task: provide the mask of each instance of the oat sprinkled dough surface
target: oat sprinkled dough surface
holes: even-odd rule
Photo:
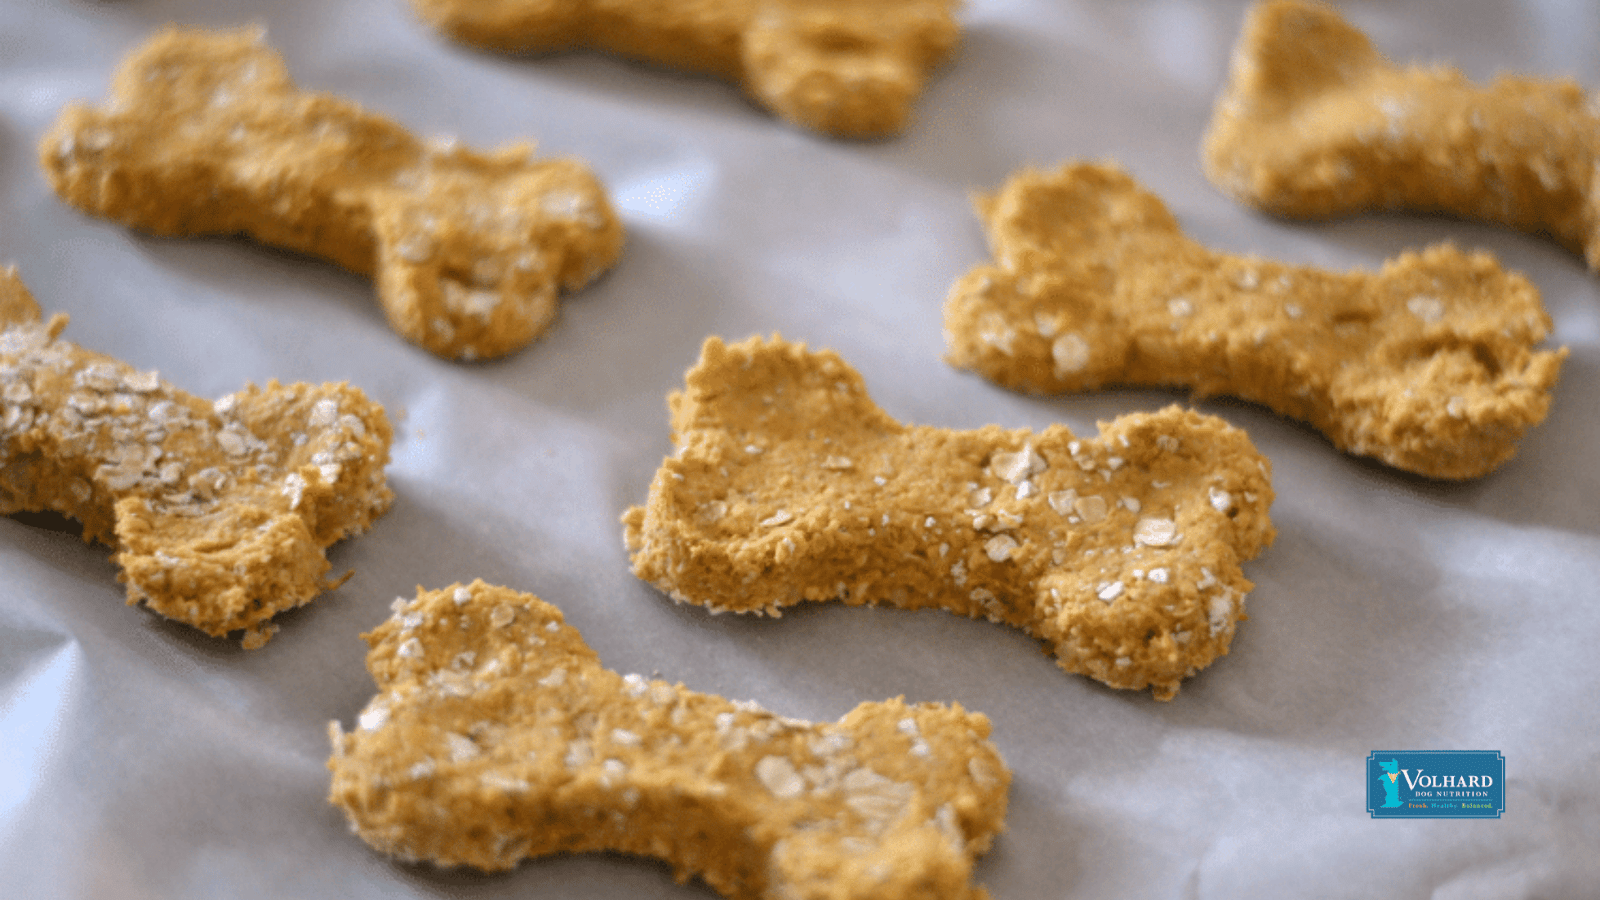
[[[407,860],[500,871],[532,856],[610,849],[665,859],[681,881],[695,875],[732,900],[975,900],[989,896],[970,882],[973,858],[987,849],[1003,825],[1010,774],[989,737],[988,719],[959,707],[891,701],[862,703],[836,723],[812,723],[778,715],[757,706],[606,668],[558,609],[533,596],[478,581],[395,600],[392,616],[370,634],[367,664],[379,689],[349,732],[332,723],[331,800],[345,811],[355,832],[375,848]]]
[[[1199,394],[1239,396],[1315,426],[1341,448],[1427,477],[1458,479],[1485,475],[1511,457],[1524,431],[1544,420],[1566,350],[1536,350],[1552,327],[1536,288],[1520,274],[1505,271],[1486,253],[1466,253],[1446,244],[1400,255],[1377,272],[1340,273],[1211,251],[1184,235],[1165,205],[1119,169],[1106,164],[1069,164],[1054,172],[1022,171],[977,204],[996,260],[975,268],[955,284],[944,308],[950,361],[1012,388],[1037,393],[1080,391],[1115,385],[1185,386]]]
[[[871,402],[859,374],[834,354],[783,341],[754,338],[730,346],[712,337],[670,404],[675,453],[656,472],[646,506],[630,508],[623,519],[635,574],[678,600],[724,611],[769,613],[809,599],[936,608],[1013,625],[1044,641],[1061,667],[1119,688],[1150,689],[1159,700],[1173,697],[1182,680],[1227,652],[1251,585],[1239,567],[1270,544],[1274,533],[1266,513],[1273,497],[1268,464],[1241,432],[1217,418],[1175,408],[1103,422],[1099,438],[1079,439],[1061,425],[1034,432],[987,427],[969,432],[900,424]]]
[[[580,288],[616,261],[624,233],[602,187],[587,167],[573,160],[535,158],[530,145],[512,145],[485,154],[446,140],[423,143],[392,121],[332,95],[300,92],[258,31],[211,32],[167,28],[130,55],[115,76],[112,100],[101,108],[70,105],[40,143],[40,162],[60,198],[80,209],[158,235],[243,234],[267,244],[321,257],[360,274],[372,274],[390,325],[408,339],[443,357],[469,359],[499,356],[523,347],[546,329],[556,315],[558,290]]]
[[[242,630],[245,647],[261,646],[276,630],[270,619],[330,588],[325,548],[342,538],[363,532],[393,501],[383,475],[392,431],[382,408],[346,384],[250,387],[212,402],[184,393],[149,373],[58,339],[67,317],[40,322],[40,310],[12,268],[0,274],[0,513],[53,511],[82,522],[84,538],[112,545],[130,604],[142,603],[158,613],[219,637]]]
[[[1270,0],[1251,10],[1233,55],[1230,80],[1219,97],[1202,149],[1207,175],[1220,189],[1242,202],[1285,217],[1320,218],[1364,210],[1398,209],[1451,214],[1550,235],[1585,258],[1591,269],[1600,269],[1600,120],[1593,103],[1575,82],[1505,75],[1482,87],[1469,82],[1459,70],[1443,66],[1403,67],[1392,64],[1330,6],[1298,0]]]
[[[960,28],[954,14],[960,0],[579,0],[557,4],[539,0],[410,0],[420,17],[460,41],[508,52],[537,52],[587,47],[690,72],[707,73],[740,83],[753,99],[790,122],[839,137],[890,136],[904,130],[912,106],[933,69],[949,57],[959,40]]]

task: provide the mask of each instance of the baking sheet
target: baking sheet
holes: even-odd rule
[[[955,701],[992,717],[996,742],[1016,773],[1007,830],[977,871],[996,899],[1314,896],[1592,897],[1600,832],[1600,659],[1592,649],[1600,624],[1600,281],[1551,242],[1482,225],[1407,216],[1371,216],[1309,226],[1266,219],[1225,200],[1201,176],[1196,149],[1246,6],[1236,0],[970,0],[963,49],[930,87],[906,136],[885,142],[834,142],[779,124],[726,85],[580,53],[514,60],[453,46],[422,27],[401,0],[11,0],[0,6],[0,261],[15,262],[44,309],[72,314],[67,339],[123,358],[203,397],[270,380],[349,380],[380,399],[396,421],[390,514],[330,555],[349,582],[293,614],[266,648],[249,652],[124,605],[107,552],[46,521],[0,518],[0,897],[708,897],[704,885],[675,885],[661,863],[606,854],[539,860],[495,877],[396,864],[367,849],[326,801],[327,722],[351,720],[372,692],[358,635],[383,620],[392,597],[475,577],[532,592],[560,606],[611,668],[660,675],[802,718],[833,719],[867,698]],[[1426,482],[1339,454],[1314,432],[1242,403],[1199,403],[1247,430],[1275,465],[1277,544],[1245,570],[1257,584],[1232,651],[1165,703],[1063,674],[1020,632],[947,614],[813,605],[770,621],[679,608],[630,575],[617,521],[669,450],[665,401],[707,337],[775,333],[835,349],[861,370],[876,401],[902,421],[961,427],[1067,425],[1091,435],[1096,421],[1185,399],[1167,391],[1115,391],[1043,400],[1013,394],[944,365],[939,307],[952,280],[988,255],[967,198],[1021,166],[1112,158],[1165,199],[1191,235],[1210,247],[1338,268],[1373,267],[1403,250],[1442,240],[1488,249],[1538,283],[1569,358],[1549,418],[1500,472],[1465,485]],[[172,21],[211,26],[262,25],[302,86],[344,94],[417,130],[484,147],[533,137],[545,153],[585,158],[608,185],[630,232],[622,262],[598,284],[565,300],[556,328],[529,349],[496,363],[444,363],[390,333],[365,281],[327,265],[234,240],[154,240],[78,214],[54,199],[34,163],[34,145],[63,103],[104,98],[115,61],[159,26]],[[1600,8],[1577,0],[1395,0],[1342,6],[1391,58],[1454,61],[1477,80],[1510,69],[1600,83]],[[1506,758],[1506,814],[1499,820],[1372,821],[1365,810],[1365,757],[1377,748],[1498,749]]]

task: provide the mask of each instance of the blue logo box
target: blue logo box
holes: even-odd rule
[[[1384,750],[1373,752],[1367,759],[1367,809],[1373,818],[1500,818],[1504,810],[1505,762],[1499,751],[1446,751]]]

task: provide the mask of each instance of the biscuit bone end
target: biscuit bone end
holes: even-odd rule
[[[740,46],[743,76],[751,93],[762,103],[788,120],[822,132],[849,137],[882,137],[902,132],[930,71],[951,52],[960,34],[949,0],[903,0],[893,3],[852,0],[775,0],[763,4],[747,27]]]

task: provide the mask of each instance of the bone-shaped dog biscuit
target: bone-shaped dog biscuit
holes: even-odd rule
[[[971,864],[1002,828],[1010,774],[990,741],[988,719],[954,705],[864,702],[837,722],[816,724],[775,715],[762,707],[606,669],[558,610],[535,597],[478,581],[395,601],[393,616],[369,635],[368,667],[380,689],[350,732],[332,723],[331,800],[345,811],[356,834],[376,848],[404,859],[501,871],[530,856],[608,849],[663,858],[683,881],[694,874],[732,900],[807,898],[839,900],[939,900],[988,896],[970,884]]]
[[[1321,218],[1367,209],[1401,209],[1449,214],[1551,235],[1600,270],[1600,192],[1595,167],[1600,157],[1600,118],[1580,88],[1570,81],[1503,76],[1480,88],[1453,68],[1401,68],[1384,59],[1363,35],[1328,6],[1291,0],[1258,4],[1248,17],[1234,53],[1230,81],[1220,96],[1202,149],[1207,174],[1218,187],[1240,201],[1282,216]]]
[[[507,52],[539,52],[584,46],[687,71],[709,74],[740,83],[755,100],[788,121],[833,135],[855,137],[890,136],[904,129],[912,105],[932,70],[950,55],[961,34],[953,13],[960,0],[727,0],[711,3],[695,0],[581,0],[557,4],[533,0],[411,0],[421,18],[458,40]]]
[[[252,387],[212,402],[179,391],[156,376],[58,339],[67,317],[41,322],[39,308],[11,268],[0,275],[0,514],[52,511],[82,522],[84,538],[112,545],[129,600],[217,637],[242,630],[245,647],[260,646],[277,628],[269,620],[278,612],[304,604],[328,588],[325,548],[342,538],[365,531],[393,500],[383,475],[392,431],[382,408],[345,384]]]
[[[616,260],[624,232],[592,172],[576,161],[535,159],[528,145],[512,146],[485,154],[448,143],[424,144],[392,121],[332,96],[298,91],[278,55],[261,44],[259,32],[163,31],[131,55],[116,74],[112,100],[102,109],[68,106],[41,143],[40,160],[57,194],[77,208],[159,235],[246,234],[263,243],[322,257],[355,272],[374,275],[379,299],[392,326],[406,338],[441,356],[467,359],[498,356],[522,347],[547,328],[556,313],[558,289],[577,289]]]
[[[1103,423],[1099,439],[1079,440],[1066,429],[956,431],[897,423],[871,401],[858,374],[835,354],[781,341],[752,339],[729,347],[713,337],[670,404],[676,455],[665,460],[652,484],[647,505],[625,513],[625,538],[636,574],[679,600],[722,610],[778,614],[782,607],[812,599],[936,608],[1013,625],[1044,641],[1062,668],[1120,688],[1150,688],[1160,700],[1174,696],[1182,680],[1226,652],[1250,588],[1239,567],[1271,542],[1269,466],[1241,432],[1218,419],[1174,408]]]
[[[1113,384],[1187,386],[1202,395],[1226,394],[1250,400],[1317,427],[1342,449],[1433,478],[1482,476],[1511,457],[1525,429],[1544,420],[1565,351],[1535,351],[1551,325],[1535,289],[1524,277],[1503,271],[1487,254],[1466,254],[1446,245],[1399,256],[1377,272],[1343,274],[1209,251],[1184,235],[1165,206],[1117,168],[1078,163],[1049,174],[1025,170],[978,204],[996,260],[976,268],[954,285],[944,310],[950,361],[1015,389],[1044,393],[1084,390]]]

